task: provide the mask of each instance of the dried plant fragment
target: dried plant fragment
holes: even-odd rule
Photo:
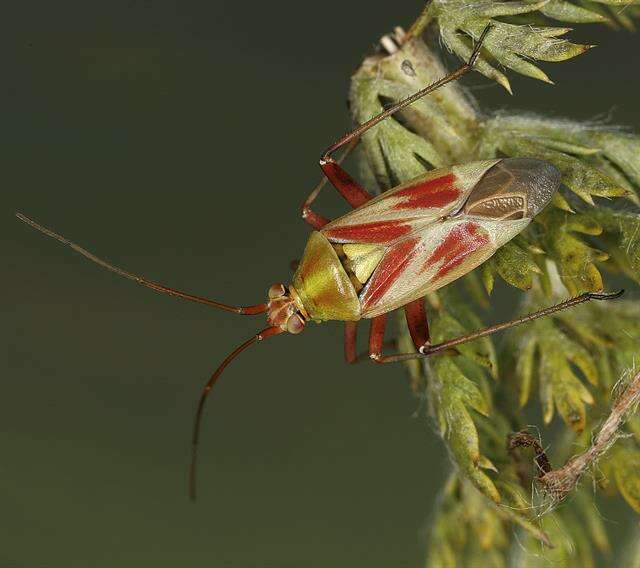
[[[537,441],[528,434],[521,432],[511,437],[509,441],[509,447],[533,446],[536,452],[536,462],[540,471],[537,477],[539,482],[555,501],[562,501],[576,488],[583,475],[594,467],[621,435],[624,422],[635,409],[640,401],[640,373],[639,371],[624,389],[614,404],[610,413],[595,436],[591,445],[586,451],[570,459],[563,467],[552,470],[544,451]],[[615,467],[616,481],[621,491],[629,503],[640,513],[640,478],[636,475],[640,465],[640,453],[635,453],[622,449],[615,458],[621,459],[625,467]]]

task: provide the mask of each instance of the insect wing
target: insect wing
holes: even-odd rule
[[[360,294],[362,317],[370,318],[389,312],[442,287],[468,273],[492,256],[497,249],[527,226],[529,219],[510,221],[498,221],[462,215],[432,224],[397,241],[387,248],[381,260]]]
[[[386,192],[351,212],[327,224],[321,231],[329,241],[336,243],[352,243],[388,245],[460,209],[477,183],[487,171],[500,160],[490,160],[434,170]]]

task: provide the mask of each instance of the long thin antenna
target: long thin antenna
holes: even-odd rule
[[[251,345],[272,336],[282,333],[284,330],[279,326],[273,326],[264,329],[240,345],[229,354],[214,372],[203,388],[196,411],[192,439],[192,451],[191,462],[189,472],[189,495],[191,499],[195,501],[196,495],[196,476],[198,448],[203,411],[206,400],[217,380],[228,365],[232,361],[241,353]]]
[[[113,265],[102,259],[75,243],[63,236],[37,223],[33,220],[21,213],[17,212],[16,217],[23,222],[47,236],[56,240],[72,249],[84,257],[108,270],[157,292],[165,294],[182,299],[206,305],[223,310],[243,315],[253,315],[266,312],[268,308],[267,304],[261,304],[243,307],[227,305],[210,299],[186,293],[146,279],[142,276],[131,273]]]

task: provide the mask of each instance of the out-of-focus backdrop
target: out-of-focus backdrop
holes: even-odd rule
[[[350,126],[345,103],[350,73],[393,25],[408,25],[423,6],[420,1],[321,2],[90,1],[14,2],[3,8],[2,151],[2,389],[0,440],[0,568],[211,567],[415,567],[422,563],[424,528],[449,462],[429,423],[412,417],[416,408],[401,368],[343,364],[340,324],[311,325],[300,337],[282,337],[253,348],[229,368],[208,404],[202,440],[199,501],[194,505],[186,498],[186,477],[193,412],[202,383],[230,349],[264,324],[261,318],[244,318],[159,296],[104,271],[14,220],[13,211],[22,210],[122,266],[175,287],[234,303],[262,302],[269,284],[290,278],[289,262],[301,253],[308,230],[297,214],[301,201],[320,176],[316,161],[322,149]],[[598,41],[599,47],[575,61],[543,66],[558,83],[555,87],[513,76],[514,98],[479,75],[464,79],[484,106],[546,111],[582,120],[612,112],[614,122],[640,127],[639,37],[594,26],[583,26],[572,37]],[[336,214],[342,205],[327,191],[319,208]]]

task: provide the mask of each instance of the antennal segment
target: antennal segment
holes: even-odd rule
[[[195,501],[196,495],[196,476],[198,448],[202,417],[205,403],[208,396],[217,380],[228,365],[231,362],[241,353],[250,346],[255,343],[284,332],[280,326],[272,326],[264,329],[240,345],[228,355],[211,376],[202,390],[195,417],[192,441],[192,454],[189,475],[189,495],[191,500]]]
[[[23,222],[47,236],[69,247],[89,260],[108,270],[148,288],[174,297],[210,306],[218,309],[243,315],[254,315],[266,312],[269,307],[266,303],[243,307],[227,305],[207,298],[186,293],[146,279],[142,276],[131,273],[113,265],[102,259],[63,236],[39,224],[21,213],[17,212],[16,217]]]

